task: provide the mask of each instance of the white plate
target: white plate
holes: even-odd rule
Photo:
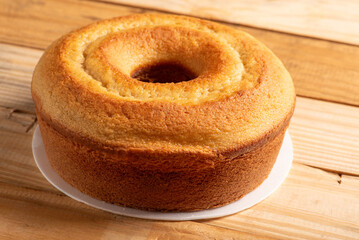
[[[258,203],[267,197],[279,187],[286,177],[290,169],[293,158],[293,151],[291,139],[288,131],[285,135],[284,141],[276,162],[271,172],[266,180],[257,188],[240,199],[232,203],[218,208],[192,212],[167,213],[159,212],[152,212],[119,206],[95,199],[81,192],[66,182],[54,171],[49,162],[45,151],[39,127],[37,127],[33,137],[32,147],[33,153],[37,166],[48,181],[59,190],[70,197],[93,207],[117,214],[145,219],[163,220],[172,221],[192,220],[214,218],[221,217],[233,214],[248,208]]]

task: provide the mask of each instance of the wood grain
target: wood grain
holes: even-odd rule
[[[37,48],[44,49],[53,41],[65,33],[98,20],[143,12],[142,9],[136,8],[117,6],[101,3],[81,1],[71,0],[64,0],[60,1],[52,0],[39,0],[35,1],[19,0],[14,1],[0,0],[0,41],[2,42]]]
[[[206,18],[267,29],[331,40],[359,45],[359,17],[357,10],[359,7],[359,2],[354,0],[338,1],[333,0],[317,1],[304,0],[300,1],[287,1],[283,0],[271,1],[264,0],[244,1],[229,0],[224,2],[220,0],[178,0],[174,1],[160,0],[150,0],[146,1],[140,0],[102,0],[105,2],[110,2],[124,4],[132,6],[141,7],[160,10]]]
[[[334,172],[354,175],[359,176],[359,167],[358,163],[359,155],[359,108],[345,105],[303,98],[297,98],[297,103],[294,115],[289,129],[294,145],[295,161],[304,164]]]
[[[274,238],[289,239],[300,239],[304,237],[308,239],[355,239],[359,237],[359,178],[327,172],[322,170],[299,164],[294,164],[288,177],[284,183],[276,192],[263,202],[245,211],[228,217],[213,220],[199,221],[202,223]],[[147,229],[148,226],[142,226],[143,220],[132,221],[131,219],[102,212],[76,202],[64,196],[47,182],[36,167],[32,157],[30,148],[31,134],[22,134],[4,131],[0,131],[1,139],[8,139],[0,144],[0,150],[9,149],[7,154],[0,159],[0,208],[11,209],[6,211],[5,219],[16,227],[16,222],[31,225],[26,229],[41,236],[58,224],[65,230],[71,231],[71,226],[81,229],[90,226],[96,225],[98,231],[108,234],[118,230],[117,221],[121,220],[124,225],[123,230],[126,234],[132,234],[133,226]],[[170,229],[178,229],[179,234],[185,232],[190,234],[194,231],[206,232],[202,227],[187,223],[187,230],[177,228],[168,223],[168,229],[158,226],[154,233],[163,234]],[[70,225],[61,223],[73,218],[77,220]],[[75,230],[74,236],[80,237],[79,232]],[[42,224],[46,224],[45,230],[41,231]],[[89,209],[90,214],[84,213],[84,209]],[[101,219],[102,225],[93,219]],[[56,224],[51,223],[49,219],[54,220]],[[12,199],[4,202],[4,198]],[[99,236],[94,233],[89,235]],[[108,216],[103,220],[104,215]]]
[[[302,37],[246,27],[233,26],[250,33],[266,44],[284,63],[293,77],[296,89],[297,95],[359,106],[359,70],[358,66],[359,58],[359,47]],[[70,0],[59,1],[51,0],[39,0],[35,2],[23,0],[12,1],[0,0],[0,42],[25,46],[42,49],[46,48],[53,40],[74,29],[97,20],[136,13],[145,12],[141,9],[95,2],[82,2]],[[0,53],[0,58],[4,61],[10,57],[8,52],[5,57],[1,57],[5,53]],[[23,54],[34,54],[28,51]],[[0,71],[6,71],[6,69],[1,69],[0,63]],[[16,74],[24,74],[22,71]],[[13,99],[15,104],[17,99]]]
[[[272,239],[255,234],[251,234],[195,222],[170,222],[150,221],[130,218],[104,212],[87,206],[62,195],[0,183],[0,239],[7,239],[105,239],[147,239],[151,240],[158,239],[255,239]]]
[[[30,88],[33,70],[43,51],[29,48],[23,48],[10,45],[0,44],[0,106],[16,109],[29,112],[34,112],[34,105],[31,96]]]
[[[298,164],[294,164],[288,177],[278,190],[261,203],[243,212],[224,218],[202,221],[203,223],[235,229],[239,229],[248,232],[261,232],[270,237],[284,239],[359,239],[359,178],[349,177],[342,178],[337,174],[330,173]]]
[[[129,239],[222,239],[359,239],[359,136],[359,108],[302,97],[298,97],[296,110],[289,129],[294,145],[294,163],[288,177],[276,192],[261,203],[245,211],[223,218],[193,222],[165,222],[140,220],[107,213],[87,206],[73,200],[61,193],[45,180],[36,166],[32,156],[31,145],[32,134],[36,126],[36,119],[30,92],[31,75],[35,64],[48,44],[66,32],[100,19],[149,11],[142,9],[109,3],[99,2],[66,0],[62,1],[48,0],[29,1],[25,0],[10,1],[0,0],[0,66],[0,239]],[[344,44],[297,36],[248,27],[235,26],[252,34],[269,46],[283,61],[293,76],[298,95],[359,106],[359,47]],[[170,11],[177,12],[178,3],[189,4],[202,11],[193,14],[217,18],[218,9],[200,9],[204,1],[183,0],[173,3]],[[355,11],[350,9],[349,15],[339,17],[333,21],[340,22]],[[342,8],[348,1],[341,3],[335,16],[343,12]],[[330,1],[316,3],[323,7],[325,3],[336,4]],[[261,11],[271,6],[259,6]],[[310,1],[304,0],[301,5],[306,5]],[[162,1],[152,0],[147,4]],[[287,25],[294,23],[289,19]],[[295,5],[300,3],[283,3]],[[248,8],[247,13],[254,9]],[[314,14],[319,10],[313,9]],[[351,20],[357,22],[356,17]]]

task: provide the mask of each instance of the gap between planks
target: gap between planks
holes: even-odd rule
[[[9,108],[0,106],[0,128],[10,130],[17,132],[33,133],[32,132],[32,130],[35,125],[37,121],[36,116],[34,113],[16,109],[12,108]]]

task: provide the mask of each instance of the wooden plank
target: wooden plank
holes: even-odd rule
[[[298,95],[359,106],[359,70],[358,66],[359,58],[359,47],[302,37],[245,27],[237,27],[240,29],[249,32],[270,47],[284,63],[293,77]],[[92,22],[96,20],[135,13],[145,12],[141,9],[121,6],[96,2],[82,2],[70,0],[58,1],[52,0],[31,2],[23,0],[15,1],[0,0],[0,42],[28,46],[34,48],[44,49],[54,40],[69,31]],[[6,58],[2,57],[3,61],[10,57],[8,53]],[[33,54],[26,51],[24,54]],[[16,74],[24,74],[17,72]]]
[[[266,235],[288,239],[295,239],[304,236],[308,238],[315,239],[324,234],[326,239],[336,238],[350,239],[358,229],[356,216],[359,216],[357,203],[359,186],[358,177],[334,174],[304,166],[295,164],[289,176],[290,184],[285,183],[280,189],[284,188],[280,194],[270,197],[271,201],[267,205],[263,203],[240,214],[233,216],[215,221],[203,222],[249,232],[255,232]],[[31,133],[18,133],[10,131],[0,131],[0,177],[0,181],[31,189],[35,189],[59,194],[42,176],[36,167],[31,155]],[[301,140],[296,141],[294,137],[295,151],[300,146]],[[304,154],[295,152],[296,160]],[[10,209],[14,207],[2,203],[0,204]],[[317,144],[315,148],[321,148],[321,144]],[[312,99],[309,105],[314,105]],[[328,208],[328,206],[337,206],[334,208]],[[314,212],[318,207],[320,212]],[[316,231],[312,228],[324,230]],[[342,219],[348,219],[348,223]],[[339,200],[340,206],[336,205]],[[287,224],[288,222],[297,224]],[[46,216],[38,216],[41,218]],[[330,218],[326,221],[322,220]]]
[[[276,238],[289,239],[299,239],[303,237],[313,239],[356,239],[359,231],[358,219],[359,213],[359,178],[350,176],[331,173],[298,164],[294,164],[289,177],[276,193],[262,203],[244,212],[227,217],[209,221],[203,221],[202,223],[214,225]],[[79,220],[70,226],[84,230],[98,215],[84,215],[82,208],[78,208],[78,203],[63,197],[55,201],[59,203],[68,202],[65,207],[51,206],[35,199],[41,198],[48,202],[48,193],[55,193],[57,197],[63,196],[47,182],[36,167],[31,154],[31,132],[21,132],[20,126],[18,132],[12,129],[0,129],[0,182],[20,186],[14,190],[10,201],[0,202],[0,206],[7,210],[3,216],[5,222],[18,234],[20,227],[26,225],[26,231],[20,232],[29,236],[41,236],[49,232],[42,232],[41,227],[45,224],[46,229],[52,229],[54,225],[46,225],[49,219],[62,219],[57,224],[62,224],[73,218]],[[290,130],[294,141],[295,161],[307,161],[311,164],[318,162],[323,169],[328,163],[319,161],[334,155],[332,172],[336,170],[335,165],[348,158],[342,151],[357,154],[357,148],[354,144],[359,141],[354,141],[348,145],[347,139],[356,139],[357,120],[358,108],[308,99],[298,98],[297,108]],[[126,218],[120,223],[130,225],[128,229],[120,229],[127,234],[132,234],[132,229],[144,227],[135,222],[130,224]],[[153,230],[153,234],[163,234],[171,228],[183,233],[175,227],[169,225],[165,229],[161,226],[148,227]],[[107,234],[116,234],[117,224],[111,223],[109,219],[106,223],[112,228],[104,230],[101,225],[98,230]],[[199,228],[188,223],[189,230],[182,230],[189,234]],[[77,207],[72,208],[63,215],[64,210],[68,205]],[[295,137],[302,132],[306,136],[302,137]],[[0,191],[5,189],[6,194],[9,190],[1,186]],[[65,224],[68,231],[72,231],[69,225]],[[24,235],[13,235],[20,239]],[[355,155],[352,164],[355,169]],[[75,235],[80,237],[79,233],[75,231]],[[123,217],[112,217],[117,220]],[[314,143],[310,143],[310,139],[314,139]],[[307,149],[301,145],[312,147]],[[335,156],[335,152],[339,152],[339,156]],[[34,191],[30,195],[27,190]],[[74,212],[74,216],[68,213]]]
[[[298,162],[332,171],[355,175],[359,175],[359,165],[356,163],[359,158],[359,121],[359,108],[298,97],[296,110],[292,122],[290,129],[295,146],[296,162]],[[0,94],[0,104],[10,105],[13,108],[3,108],[2,118],[0,117],[0,125],[4,129],[21,132],[32,127],[35,120],[33,113],[33,105],[30,94],[30,88],[31,70],[35,64],[42,51],[38,50],[4,44],[0,44],[0,52],[3,50],[13,54],[6,54],[6,60],[17,64],[10,64],[7,68],[3,70],[3,74],[8,77],[2,79],[4,85],[3,92],[7,94]],[[5,60],[0,61],[0,69],[7,64]],[[19,120],[21,114],[27,115],[24,120]],[[26,53],[26,62],[22,57],[21,52]],[[21,89],[18,91],[13,91],[7,86],[14,86],[13,89]],[[13,119],[9,119],[9,113],[15,111],[15,115],[11,114]],[[23,78],[21,72],[26,72],[27,77]],[[30,111],[29,113],[24,112],[23,109]],[[25,93],[19,94],[20,90]],[[28,68],[28,71],[22,70]]]
[[[308,239],[357,239],[359,231],[359,177],[346,176],[332,173],[295,163],[286,181],[276,192],[263,202],[243,212],[230,216],[213,220],[200,221],[198,222],[268,237],[286,239],[300,239],[304,237]],[[31,156],[30,146],[28,137],[13,133],[7,136],[3,135],[0,139],[7,139],[8,147],[15,144],[18,149],[10,148],[12,159],[0,159],[0,182],[14,185],[10,186],[0,184],[0,206],[9,210],[0,216],[0,224],[2,216],[10,224],[15,224],[14,228],[19,226],[15,223],[31,225],[25,234],[48,234],[47,230],[43,233],[40,226],[53,219],[62,219],[59,226],[63,226],[62,222],[72,218],[80,220],[72,223],[71,227],[66,223],[64,227],[70,232],[72,227],[81,229],[91,224],[93,219],[100,219],[105,213],[85,206],[65,197],[55,189],[42,177]],[[132,221],[127,218],[112,215],[111,219],[116,222],[104,221],[110,225],[110,229],[104,228],[101,224],[97,227],[103,232],[112,231],[112,227],[116,228],[118,219],[130,229],[124,229],[127,235],[133,224],[142,229],[142,220]],[[190,233],[199,231],[203,232],[201,227],[188,223],[186,233]],[[84,213],[84,208],[97,213],[93,215]],[[161,225],[153,232],[163,234]],[[177,229],[169,223],[168,228]],[[52,229],[53,225],[47,226],[45,229]],[[12,200],[3,202],[4,194],[6,199]],[[15,189],[14,184],[21,187]],[[184,231],[179,229],[180,234]],[[79,215],[84,216],[78,219]]]
[[[301,96],[349,104],[359,106],[359,70],[358,66],[359,58],[359,47],[352,46],[307,38],[290,35],[266,32],[257,29],[245,28],[243,30],[248,32],[260,40],[265,44],[281,59],[293,78],[297,94]]]
[[[51,0],[40,0],[34,1],[20,0],[14,1],[0,0],[0,42],[2,42],[44,49],[53,41],[65,33],[98,20],[119,16],[143,12],[142,9],[117,6],[107,4],[92,2],[87,2],[72,0],[65,0],[61,1]]]
[[[0,128],[0,182],[21,186],[23,187],[49,191],[56,191],[43,177],[36,165],[33,159],[31,146],[32,134],[28,132],[19,132],[4,130]]]
[[[0,183],[0,239],[7,239],[89,239],[172,239],[271,239],[254,234],[251,234],[195,222],[166,222],[142,220],[130,218],[104,212],[87,206],[62,195],[18,187],[2,183]]]
[[[31,96],[30,88],[33,70],[42,53],[43,52],[35,49],[19,47],[5,44],[0,44],[0,106],[16,109],[28,112],[34,112],[34,105]]]
[[[294,164],[288,178],[278,191],[262,203],[246,211],[229,217],[203,222],[204,223],[267,236],[275,238],[292,239],[299,239],[303,237],[313,239],[355,239],[359,231],[359,178],[350,176],[331,173],[298,164]],[[34,163],[31,152],[31,134],[25,132],[21,133],[7,130],[0,130],[0,182],[20,186],[12,192],[18,197],[12,197],[16,203],[20,202],[21,208],[11,202],[0,202],[0,206],[6,209],[17,209],[22,212],[22,215],[8,211],[5,215],[6,220],[18,228],[14,222],[24,225],[28,224],[27,232],[30,236],[40,229],[39,225],[45,224],[40,219],[61,219],[67,221],[62,214],[63,208],[56,206],[50,206],[32,198],[41,198],[45,201],[49,201],[49,193],[56,193],[57,198],[62,195],[44,179]],[[297,109],[315,109],[315,105],[323,109],[324,114],[323,118],[327,120],[330,127],[336,128],[336,118],[332,118],[324,111],[334,108],[334,104],[299,98]],[[68,212],[75,212],[75,218],[77,219],[78,214],[83,215],[82,211],[78,204],[67,198],[61,198],[57,203],[69,202],[66,206],[76,206]],[[304,152],[295,152],[296,161],[304,156],[310,156],[316,148],[321,149],[321,145],[317,143],[314,148]],[[86,216],[82,218],[77,222],[81,226],[73,225],[81,228],[88,224],[89,219],[97,218],[97,215],[92,217]],[[302,139],[295,139],[296,131],[292,132],[295,150],[302,144]],[[292,121],[306,122],[306,119],[300,120],[302,111],[298,111],[297,121],[295,116]],[[323,113],[319,113],[312,117],[311,123],[318,121]],[[347,113],[349,109],[343,109],[334,113],[339,115]],[[27,212],[23,209],[32,209],[36,206],[45,206],[40,209]],[[158,229],[151,228],[155,233],[163,229],[160,225]],[[352,125],[347,122],[339,122],[340,125]],[[32,195],[25,189],[34,189]],[[293,122],[291,131],[298,123]],[[127,217],[122,223],[129,224]],[[41,213],[51,211],[50,215]],[[17,218],[15,216],[21,217],[25,222]],[[40,235],[48,233],[40,231]],[[334,149],[342,150],[340,146]],[[34,220],[36,225],[30,225]],[[344,120],[351,116],[344,116]],[[60,209],[54,213],[53,209]],[[123,218],[117,216],[115,220]],[[2,185],[0,191],[5,189]],[[307,139],[315,136],[310,135]],[[317,127],[318,123],[312,126]]]
[[[226,217],[212,220],[201,221],[202,223],[234,229],[239,229],[248,232],[260,232],[270,237],[284,239],[359,239],[359,177],[340,177],[339,175],[297,164],[294,164],[289,175],[285,181],[275,193],[261,203],[243,212]]]
[[[47,182],[36,167],[31,155],[31,137],[35,122],[29,88],[32,68],[42,51],[34,50],[27,53],[29,49],[5,44],[1,44],[6,49],[0,52],[0,75],[0,83],[9,85],[3,88],[6,93],[10,92],[9,83],[19,83],[13,95],[0,93],[0,100],[8,107],[0,107],[0,238],[27,239],[52,238],[59,239],[70,238],[102,239],[124,238],[131,236],[136,239],[201,239],[205,238],[236,239],[257,239],[263,236],[285,239],[359,239],[359,184],[357,176],[340,175],[296,163],[284,184],[264,202],[246,211],[224,218],[196,222],[179,222],[175,223],[139,220],[106,213],[76,202],[60,193]],[[293,138],[295,150],[295,161],[331,171],[358,175],[358,168],[355,163],[358,158],[358,108],[308,99],[298,98],[297,108],[290,130]],[[72,23],[70,13],[86,11],[105,16],[110,8],[108,4],[69,2],[65,4],[42,0],[34,2],[9,3],[10,11],[16,22],[21,17],[21,24],[11,26],[20,28],[3,37],[2,1],[0,4],[0,41],[14,38],[21,46],[21,28],[30,27],[28,32],[24,30],[23,41],[30,45],[36,42],[36,33],[33,39],[25,39],[25,35],[35,31],[36,24],[26,22],[33,22],[33,13],[22,14],[33,7],[37,9],[34,13],[38,22],[49,22],[45,29],[51,30],[49,26],[53,23],[61,28],[61,22],[68,29],[77,24],[82,25],[83,16],[79,17],[79,22]],[[358,53],[344,45],[325,45],[326,42],[315,40],[305,54],[298,59],[314,58],[309,55],[309,49],[321,49],[313,52],[318,55],[331,46],[345,46],[335,50],[336,54],[322,55],[325,66],[320,72],[313,71],[312,77],[325,73],[333,67],[344,68],[349,64],[349,69],[354,69],[355,65],[346,57],[342,66],[339,60],[324,60],[329,57],[340,58],[342,53],[348,51],[353,55],[351,59],[356,59]],[[40,40],[46,42],[58,32],[42,35],[40,25]],[[48,16],[41,15],[46,7],[51,8]],[[22,57],[22,50],[30,57],[24,61]],[[330,78],[329,74],[323,78],[323,87],[327,86],[324,80]],[[11,59],[15,60],[14,64],[4,65]],[[98,16],[87,15],[88,21]],[[93,7],[102,6],[92,11],[87,3]],[[310,88],[309,94],[315,93],[315,88]],[[268,34],[264,31],[258,30],[263,36]],[[67,9],[67,17],[61,12]],[[347,71],[342,77],[348,79]],[[310,65],[299,65],[308,67],[311,74]],[[303,49],[307,42],[302,42]],[[297,38],[293,37],[293,45]],[[356,75],[352,76],[355,83]],[[324,89],[323,95],[329,90]],[[60,5],[64,8],[55,8]],[[352,84],[350,88],[357,87]],[[348,93],[354,94],[355,90]],[[345,83],[341,82],[338,87]]]
[[[334,172],[350,174],[359,176],[359,167],[358,163],[359,155],[359,108],[350,106],[303,98],[297,98],[297,103],[295,111],[289,130],[290,131],[294,146],[295,161],[300,163],[328,170]]]
[[[312,1],[308,0],[298,1],[292,1],[278,0],[274,2],[266,0],[244,1],[231,0],[224,2],[220,0],[181,0],[177,1],[157,0],[144,1],[142,0],[102,0],[105,2],[110,2],[124,4],[137,7],[141,7],[177,13],[201,17],[233,23],[296,34],[354,44],[359,44],[359,17],[358,12],[359,6],[359,2],[354,0],[338,1],[333,0],[319,1]]]
[[[359,225],[359,177],[336,174],[296,163],[293,167],[288,178],[278,191],[262,203],[246,211],[224,218],[200,222],[213,225],[275,238],[290,239],[300,239],[304,237],[310,239],[358,239]],[[298,98],[297,107],[290,129],[294,143],[295,155],[295,161],[304,163],[336,171],[341,168],[345,169],[355,175],[355,164],[358,152],[357,130],[358,108],[308,99]],[[26,234],[33,235],[40,229],[39,225],[43,225],[42,219],[60,219],[69,220],[62,215],[63,209],[56,206],[49,209],[48,205],[28,197],[28,193],[23,194],[23,189],[34,189],[33,197],[42,196],[46,193],[56,193],[58,197],[62,195],[47,182],[36,167],[31,154],[31,133],[25,132],[16,132],[11,129],[0,130],[0,182],[20,186],[21,189],[14,190],[13,194],[20,194],[18,198],[14,197],[16,203],[20,202],[21,208],[11,202],[0,202],[0,206],[6,209],[33,209],[32,202],[37,206],[46,206],[37,210],[26,212],[25,224],[30,225]],[[89,216],[78,219],[77,214],[83,215],[82,210],[75,208],[68,212],[76,212],[75,219],[79,220],[73,226],[83,228],[89,224],[89,219],[98,218]],[[24,225],[23,220],[11,217],[19,216],[18,212],[13,213],[8,211],[5,220]],[[69,201],[69,205],[79,206],[67,198],[62,198],[56,202]],[[150,227],[155,232],[165,233],[161,225],[157,228]],[[352,160],[342,166],[339,162]],[[132,230],[125,229],[124,232],[130,234]],[[129,224],[127,218],[121,222]],[[41,213],[51,211],[50,215]],[[54,213],[52,209],[61,209]],[[325,163],[324,159],[333,160]],[[349,165],[354,169],[346,169]],[[40,235],[48,233],[40,231]],[[14,228],[20,228],[15,223]],[[115,220],[123,218],[117,216]],[[47,226],[47,230],[54,226]],[[49,197],[43,197],[47,201]]]

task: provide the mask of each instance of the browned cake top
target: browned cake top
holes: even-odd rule
[[[246,33],[223,25],[188,17],[158,14],[140,14],[101,21],[67,34],[52,44],[43,55],[34,72],[32,90],[38,113],[51,125],[60,131],[95,145],[131,151],[168,152],[182,152],[190,154],[217,155],[236,152],[238,154],[245,152],[250,146],[263,140],[289,120],[295,101],[294,87],[290,76],[280,61],[262,44]]]

